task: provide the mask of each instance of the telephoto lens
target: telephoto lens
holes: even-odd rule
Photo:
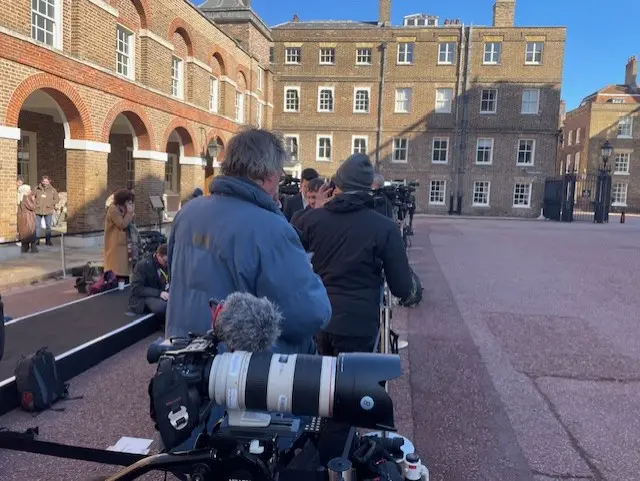
[[[266,411],[291,414],[326,417],[358,427],[391,431],[395,431],[392,401],[385,389],[385,382],[401,376],[401,365],[399,356],[363,353],[340,354],[338,358],[296,354],[290,355],[238,351],[217,355],[211,364],[208,384],[209,398],[219,404],[224,404],[230,410]]]

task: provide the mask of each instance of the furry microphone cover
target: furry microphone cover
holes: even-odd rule
[[[245,293],[236,292],[228,296],[223,302],[223,308],[216,319],[215,331],[221,341],[225,343],[230,351],[260,352],[271,348],[277,341],[281,333],[282,314],[277,306],[265,297],[261,298]]]

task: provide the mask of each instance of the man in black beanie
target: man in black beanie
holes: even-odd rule
[[[368,157],[363,154],[354,154],[342,163],[332,180],[336,187],[330,193],[328,184],[322,188],[316,200],[316,208],[302,215],[294,225],[298,229],[305,249],[313,254],[311,261],[315,272],[320,276],[327,291],[332,307],[332,316],[328,326],[316,335],[318,351],[321,355],[334,356],[346,352],[373,352],[380,324],[380,308],[383,283],[383,271],[392,294],[405,300],[414,294],[414,285],[406,252],[400,232],[394,221],[375,211],[371,188],[374,178],[374,169]],[[331,459],[341,455],[350,430],[350,425],[330,421],[326,424],[318,443],[321,464],[325,464]]]
[[[320,191],[316,203],[316,207],[297,220],[295,226],[307,251],[313,253],[312,262],[315,271],[321,278],[327,290],[332,307],[332,317],[326,329],[317,335],[318,349],[322,355],[334,356],[342,352],[371,352],[375,344],[379,327],[379,318],[383,272],[392,294],[402,300],[409,298],[413,294],[414,286],[406,252],[398,227],[392,220],[375,211],[371,188],[374,178],[374,169],[366,154],[354,154],[343,162],[333,178],[335,187],[331,193],[327,193],[327,185]]]

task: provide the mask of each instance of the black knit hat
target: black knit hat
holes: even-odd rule
[[[344,192],[349,191],[366,191],[370,190],[373,182],[374,174],[374,168],[368,156],[361,153],[352,155],[344,161],[337,171],[333,179],[335,185]]]

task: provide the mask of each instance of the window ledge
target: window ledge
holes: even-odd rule
[[[613,174],[615,175],[628,176],[630,175],[630,172],[614,172]]]
[[[316,162],[321,162],[330,163],[331,161],[331,159],[321,158],[316,158]]]
[[[529,205],[514,205],[511,207],[518,209],[529,209],[532,207]]]
[[[433,161],[433,159],[431,163],[435,165],[447,165],[448,163],[448,161]]]
[[[476,204],[474,203],[473,202],[472,207],[477,208],[487,208],[491,207],[490,204]]]

